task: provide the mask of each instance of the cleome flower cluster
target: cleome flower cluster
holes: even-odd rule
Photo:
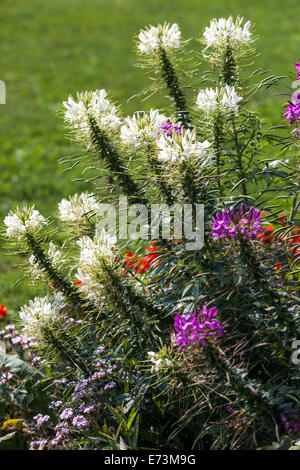
[[[287,153],[290,145],[294,152],[299,147],[300,89],[294,93],[285,114],[288,125],[279,127],[289,133],[277,144],[284,144],[285,160],[264,161],[266,136],[260,116],[247,106],[243,59],[250,57],[253,38],[251,23],[230,17],[212,20],[202,35],[203,57],[214,62],[210,76],[197,77],[197,61],[180,60],[185,43],[177,24],[152,25],[139,31],[137,47],[142,67],[147,62],[152,69],[153,86],[144,91],[148,96],[159,90],[164,101],[161,110],[148,107],[129,116],[116,106],[105,89],[79,93],[63,103],[64,124],[84,147],[82,159],[95,175],[89,179],[90,190],[61,199],[56,210],[58,234],[50,223],[32,206],[10,211],[4,222],[7,244],[25,254],[29,265],[25,269],[31,281],[43,281],[46,292],[30,301],[19,310],[20,333],[10,324],[0,330],[2,406],[6,417],[27,417],[22,442],[31,449],[99,449],[103,450],[188,448],[199,449],[246,449],[261,448],[277,440],[286,447],[297,444],[300,434],[296,355],[293,346],[299,327],[298,288],[300,255],[299,208],[299,170]],[[145,232],[138,238],[125,244],[120,216],[113,229],[102,216],[101,196],[106,190],[110,204],[121,194],[142,209],[129,213],[129,221],[145,228],[144,207],[151,216],[151,240],[147,242]],[[205,208],[200,230],[204,240],[190,249],[185,242],[199,235],[198,224],[187,223],[191,206],[198,213],[199,206]],[[15,438],[8,421],[0,423],[0,443]],[[176,230],[178,209],[183,209],[180,230]],[[7,322],[7,309],[1,305],[0,320]],[[300,76],[300,63],[295,63],[298,81]],[[153,227],[162,231],[162,240],[154,232]],[[167,238],[163,233],[168,221],[170,226]],[[277,170],[282,162],[284,171]]]

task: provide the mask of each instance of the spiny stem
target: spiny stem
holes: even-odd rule
[[[172,205],[174,201],[174,200],[171,189],[167,182],[164,180],[163,169],[161,162],[157,159],[155,155],[152,155],[151,148],[148,157],[148,159],[149,165],[154,172],[154,173],[157,178],[157,182],[161,192],[163,196],[165,196],[168,205]]]
[[[169,89],[171,96],[174,100],[176,110],[178,115],[178,119],[182,122],[183,126],[187,128],[191,126],[191,118],[189,113],[187,107],[186,101],[183,93],[179,85],[179,81],[176,75],[173,67],[167,56],[166,51],[161,47],[159,51],[160,56],[162,76],[164,79],[168,89]]]
[[[237,161],[238,167],[240,171],[240,176],[244,177],[244,171],[242,159],[242,153],[240,149],[240,145],[238,139],[238,135],[235,124],[235,117],[233,116],[231,121],[232,123],[233,130],[234,136],[234,141],[236,149],[237,157]],[[243,195],[247,196],[247,188],[246,183],[244,178],[243,177],[242,183]]]
[[[128,311],[128,307],[124,298],[124,291],[126,291],[126,297],[130,306],[136,306],[145,311],[150,316],[156,316],[160,317],[162,313],[160,309],[159,309],[153,304],[151,300],[135,292],[131,285],[127,285],[125,286],[118,273],[113,267],[109,266],[103,258],[100,266],[110,279],[109,288],[110,290],[112,286],[114,290],[121,307],[123,308],[125,313],[129,312]]]
[[[78,306],[83,312],[90,313],[96,308],[93,306],[88,304],[80,295],[77,291],[75,287],[54,267],[51,261],[33,235],[27,232],[26,234],[26,238],[28,245],[36,260],[40,268],[46,273],[48,277],[52,282],[54,288],[62,292],[66,297],[75,307],[77,310]]]
[[[232,49],[229,44],[226,47],[223,57],[222,69],[221,72],[220,77],[220,81],[227,85],[231,86],[235,83],[237,79],[236,74],[236,63],[234,58]]]
[[[72,351],[70,351],[70,338],[60,338],[49,328],[43,327],[42,331],[45,341],[54,348],[61,358],[63,360],[69,363],[72,368],[74,365],[78,368],[87,375],[91,374],[86,364],[81,359],[79,354],[74,346]]]
[[[240,243],[241,259],[243,263],[247,266],[247,270],[254,279],[257,285],[258,289],[263,291],[267,297],[267,305],[273,305],[276,310],[278,318],[283,322],[283,324],[290,328],[296,332],[297,328],[295,321],[287,316],[285,310],[282,309],[281,298],[276,291],[273,290],[266,281],[266,278],[257,259],[252,251],[252,249],[247,240],[243,238],[244,239],[240,239]]]
[[[222,125],[221,116],[217,115],[214,122],[214,132],[215,152],[216,158],[217,174],[218,176],[217,181],[219,192],[221,197],[223,197],[223,192],[220,175],[221,155],[221,149],[222,129]]]
[[[110,140],[106,135],[104,131],[99,128],[94,118],[90,116],[89,119],[92,143],[100,154],[101,159],[105,161],[105,163],[108,168],[116,178],[128,197],[133,201],[147,205],[148,201],[143,193],[143,191],[130,175],[127,168],[125,168],[116,149],[112,144]]]

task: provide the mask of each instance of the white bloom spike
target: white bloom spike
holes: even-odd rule
[[[216,111],[223,112],[233,112],[237,114],[239,107],[239,103],[242,99],[242,97],[239,97],[236,92],[235,87],[226,85],[225,87],[217,88],[215,89],[211,88],[207,88],[204,90],[200,90],[197,97],[197,107],[201,110],[208,114],[213,113]]]
[[[69,96],[68,101],[64,101],[62,105],[66,108],[65,117],[66,123],[77,132],[79,137],[83,137],[87,138],[89,135],[89,117],[93,117],[96,123],[100,128],[105,130],[109,129],[114,130],[120,126],[121,120],[118,115],[118,109],[107,98],[107,94],[106,90],[102,89],[90,92],[77,93],[77,100],[76,102],[72,96]]]
[[[93,240],[87,236],[80,238],[77,242],[81,249],[80,258],[80,263],[83,265],[93,267],[97,265],[99,256],[105,256],[113,259],[114,257],[113,248],[116,243],[116,238],[111,236],[103,229],[100,236],[95,236]]]
[[[24,332],[29,336],[35,338],[39,337],[40,328],[50,323],[50,324],[58,317],[59,311],[51,302],[48,297],[40,298],[35,296],[34,300],[30,300],[28,305],[21,307],[19,315],[20,319],[23,321],[24,327]]]
[[[81,221],[85,215],[88,216],[93,214],[97,212],[100,206],[93,195],[88,193],[82,193],[79,195],[76,194],[68,199],[64,199],[58,204],[59,212],[59,217],[63,222],[72,223],[77,223]]]
[[[15,212],[11,212],[4,218],[4,223],[7,227],[6,233],[9,238],[13,238],[22,239],[27,232],[39,230],[42,226],[47,224],[46,219],[36,210],[33,207],[29,208],[24,207],[22,210],[18,210]]]
[[[234,46],[248,43],[251,39],[251,31],[250,33],[251,22],[247,21],[242,27],[243,18],[238,17],[234,22],[233,18],[229,17],[228,19],[223,18],[211,20],[209,27],[206,27],[203,36],[203,40],[207,47],[215,47],[215,48],[224,46],[227,44]]]
[[[197,163],[202,167],[208,165],[213,156],[208,151],[211,145],[207,140],[203,142],[198,141],[195,130],[186,130],[183,134],[172,137],[168,137],[163,135],[157,140],[157,146],[159,150],[158,155],[158,160],[174,162],[178,161],[197,160]]]
[[[143,147],[148,147],[153,141],[156,137],[163,122],[167,121],[167,117],[161,114],[160,114],[158,110],[151,109],[149,113],[136,113],[131,117],[129,116],[125,118],[124,123],[121,127],[120,137],[123,143],[126,145],[132,146],[136,148]]]
[[[167,51],[171,51],[177,49],[182,45],[181,34],[177,24],[175,22],[171,27],[168,23],[164,23],[164,25],[158,25],[157,27],[151,26],[145,29],[140,31],[139,36],[139,41],[138,48],[140,52],[146,54],[150,54],[158,51],[160,47],[161,47]]]

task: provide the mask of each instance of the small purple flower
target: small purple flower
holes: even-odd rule
[[[171,137],[173,133],[173,132],[177,135],[181,135],[182,133],[182,127],[178,124],[172,124],[172,123],[169,118],[163,123],[161,124],[161,128],[166,136]],[[160,131],[158,131],[158,135],[160,135]]]
[[[223,238],[228,238],[232,240],[236,239],[240,234],[246,238],[254,239],[257,238],[257,233],[263,231],[260,221],[261,211],[251,207],[247,214],[244,202],[238,211],[235,207],[225,210],[221,213],[217,213],[215,217],[212,217],[213,223],[212,232],[212,236],[220,239]]]
[[[66,408],[60,415],[60,419],[63,420],[67,420],[71,418],[72,418],[73,414],[73,410],[70,408]]]
[[[82,415],[78,415],[74,417],[72,423],[73,426],[79,429],[85,427],[87,427],[89,424],[88,420],[83,416]]]
[[[109,383],[104,386],[104,390],[108,390],[114,388],[116,385],[117,384],[113,381]]]
[[[63,402],[59,400],[57,401],[52,401],[49,406],[50,409],[56,409],[60,407],[63,403]]]
[[[213,336],[216,332],[220,337],[225,333],[219,321],[215,318],[218,312],[216,306],[209,310],[207,308],[205,304],[200,311],[195,310],[193,314],[188,314],[182,317],[178,314],[176,314],[175,319],[174,328],[176,332],[175,341],[178,346],[182,347],[186,347],[196,341],[200,341],[203,346],[207,345],[206,338]]]
[[[103,345],[101,346],[96,349],[95,349],[93,354],[99,356],[97,355],[101,355],[104,351],[105,347]]]
[[[91,381],[95,381],[103,379],[106,375],[106,374],[105,370],[101,370],[97,372],[92,375],[91,380]]]
[[[50,420],[50,416],[49,415],[45,415],[39,414],[35,416],[34,415],[33,420],[36,421],[36,427],[38,427],[38,428],[43,425],[43,424],[48,422]]]
[[[31,445],[32,448],[39,448],[41,446],[45,446],[47,444],[47,440],[45,439],[42,440],[32,441],[30,445]]]
[[[88,406],[83,409],[83,413],[86,414],[90,414],[94,412],[95,410],[95,405],[90,405]]]

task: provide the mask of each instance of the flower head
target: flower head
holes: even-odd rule
[[[153,364],[151,370],[153,372],[159,372],[159,370],[163,368],[172,367],[173,363],[167,356],[166,358],[166,354],[164,350],[161,351],[156,353],[150,350],[147,354],[152,364]]]
[[[298,63],[295,63],[295,67],[297,71],[297,80],[300,80],[300,58]]]
[[[40,298],[35,296],[34,300],[30,300],[28,305],[24,305],[20,310],[19,316],[22,321],[24,325],[24,332],[30,337],[34,338],[39,336],[40,328],[47,325],[52,323],[58,316],[59,310],[55,308],[53,304],[48,297]]]
[[[122,142],[126,145],[134,146],[135,148],[144,147],[148,147],[153,141],[156,137],[159,129],[164,121],[167,120],[165,116],[160,114],[158,110],[151,109],[149,113],[137,113],[130,117],[129,116],[125,118],[124,123],[121,127],[121,131],[120,135]]]
[[[5,306],[6,305],[1,305],[0,308],[0,319],[6,319],[7,315],[7,310]]]
[[[79,429],[85,427],[87,427],[89,425],[89,421],[83,416],[81,415],[77,415],[73,418],[72,423],[72,425],[77,428]]]
[[[76,102],[72,96],[69,96],[68,101],[64,101],[63,105],[66,110],[64,116],[66,124],[74,130],[78,138],[90,140],[90,120],[92,117],[101,130],[114,130],[118,128],[121,123],[116,106],[112,104],[110,100],[107,99],[107,91],[103,89],[97,91],[77,93],[77,100]]]
[[[82,193],[79,195],[76,194],[68,199],[63,199],[58,205],[59,211],[59,215],[60,219],[64,222],[71,223],[77,223],[81,222],[84,217],[92,214],[99,209],[99,204],[95,198],[92,194]]]
[[[199,341],[204,347],[207,343],[205,339],[214,336],[217,332],[218,336],[222,336],[224,332],[220,323],[216,316],[218,312],[216,307],[208,310],[205,304],[200,311],[195,310],[193,314],[187,314],[182,317],[176,313],[174,327],[176,332],[175,341],[178,346],[182,347],[186,347],[194,342]]]
[[[251,39],[251,31],[250,33],[251,22],[247,21],[242,27],[243,18],[237,17],[235,22],[231,16],[227,19],[223,18],[211,20],[209,27],[206,27],[203,36],[203,41],[208,47],[212,47],[216,48],[224,46],[228,44],[232,46],[235,46],[248,43]]]
[[[145,29],[140,31],[139,36],[139,40],[138,49],[141,53],[146,54],[150,54],[159,50],[160,47],[168,51],[179,49],[182,43],[181,37],[181,33],[176,22],[171,27],[168,23],[164,23],[164,25],[158,25],[157,27],[151,26]]]
[[[254,239],[257,238],[259,232],[263,231],[260,218],[261,216],[261,210],[256,210],[254,206],[246,213],[246,208],[244,202],[239,210],[233,207],[220,213],[217,213],[215,217],[212,217],[213,223],[212,232],[212,236],[218,238],[229,238],[230,240],[234,240],[240,235],[246,238]]]
[[[26,232],[35,231],[39,230],[43,225],[47,224],[46,219],[36,210],[32,207],[26,208],[26,207],[21,210],[17,210],[16,212],[11,212],[4,218],[4,223],[7,227],[6,233],[9,238],[16,238],[19,240],[23,238]]]
[[[78,240],[77,244],[81,247],[80,257],[80,261],[81,265],[91,266],[92,267],[98,264],[98,260],[99,256],[105,256],[113,259],[114,257],[113,249],[116,243],[116,237],[113,237],[103,229],[100,236],[95,235],[94,240],[87,236],[85,236]]]
[[[158,159],[164,161],[169,161],[173,162],[177,161],[196,160],[199,165],[203,167],[209,164],[212,158],[212,154],[209,154],[208,150],[211,145],[211,143],[207,141],[202,142],[198,141],[195,130],[192,131],[188,129],[184,133],[169,137],[166,135],[162,135],[157,139]]]
[[[158,132],[159,136],[162,133],[164,133],[167,137],[171,137],[173,134],[173,133],[177,135],[181,135],[183,131],[183,127],[178,124],[174,124],[169,120],[171,119],[167,119],[166,121],[161,124],[160,128],[161,130],[159,131]]]
[[[292,98],[292,101],[289,102],[289,104],[286,109],[286,113],[284,115],[287,120],[290,120],[290,124],[294,124],[298,122],[300,119],[300,93],[295,93]]]
[[[235,87],[226,85],[226,86],[219,89],[207,88],[204,90],[200,90],[197,97],[197,107],[205,113],[210,114],[216,112],[234,112],[236,115],[238,112],[238,103],[243,99],[238,96],[236,92]]]

